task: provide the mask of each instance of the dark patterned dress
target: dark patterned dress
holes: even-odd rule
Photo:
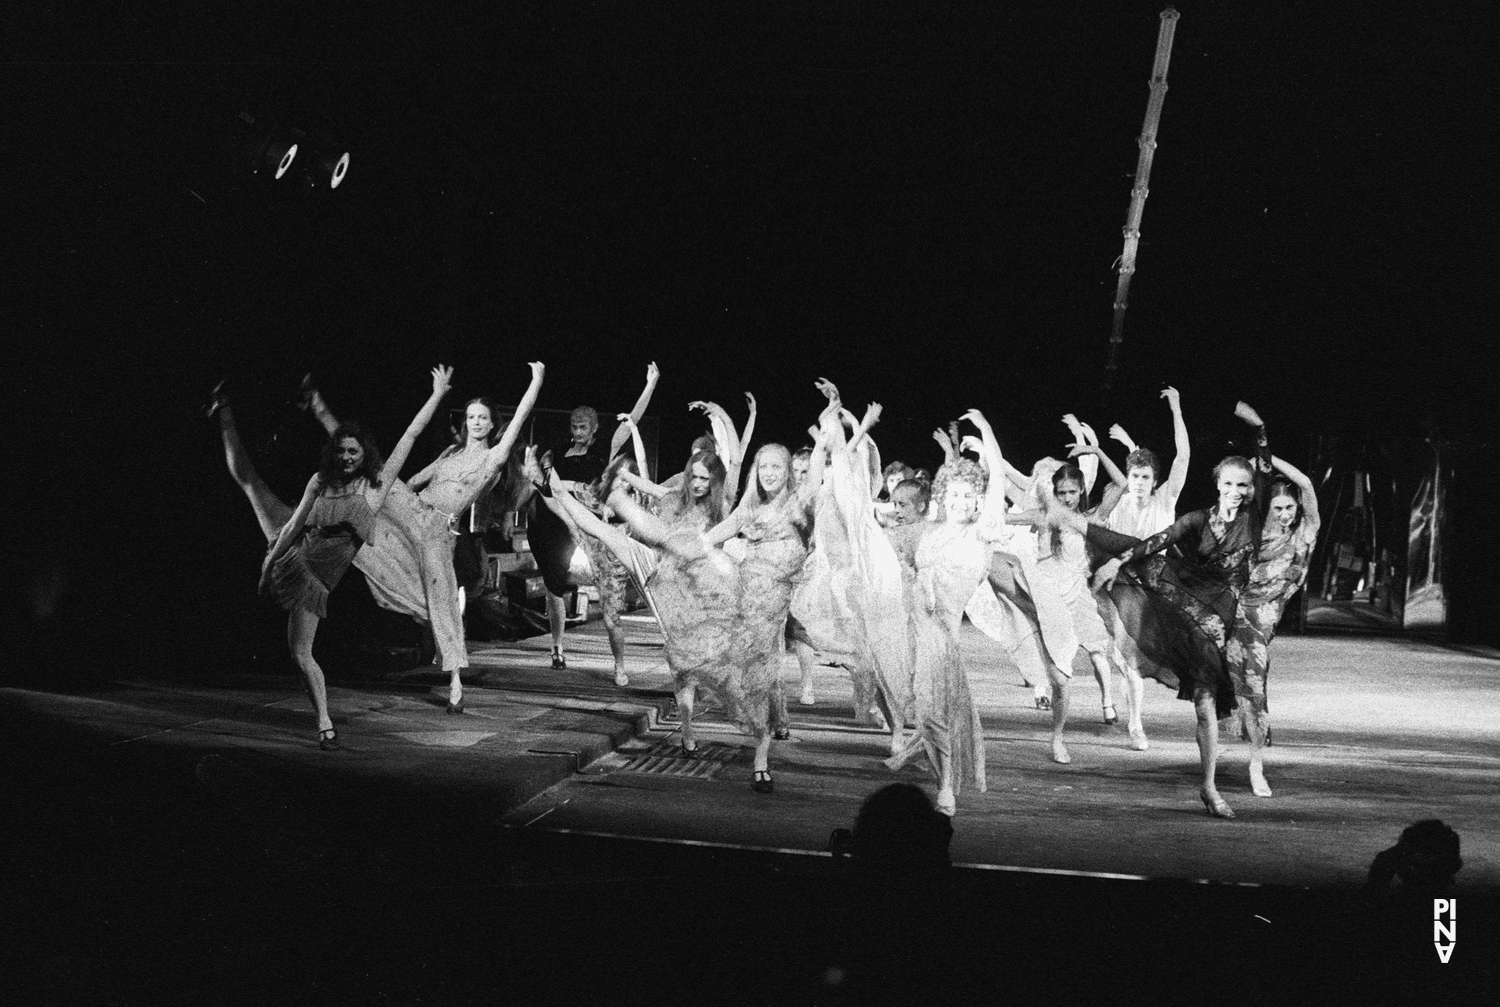
[[[1141,541],[1091,523],[1086,534],[1093,566],[1114,555],[1126,562],[1108,593],[1137,652],[1135,656],[1142,675],[1177,689],[1178,698],[1191,701],[1200,687],[1214,692],[1217,717],[1226,718],[1236,709],[1236,697],[1225,654],[1241,596],[1248,586],[1251,566],[1260,543],[1272,459],[1264,427],[1257,428],[1257,452],[1250,463],[1255,493],[1239,507],[1234,518],[1225,522],[1217,507],[1187,513],[1163,530]]]
[[[1255,552],[1257,523],[1248,504],[1226,523],[1215,508],[1191,512],[1142,542],[1091,524],[1087,532],[1090,544],[1127,562],[1108,593],[1137,649],[1141,673],[1177,690],[1180,699],[1191,700],[1198,687],[1214,691],[1219,717],[1227,717],[1236,705],[1224,651],[1240,595],[1248,581],[1250,562]]]
[[[1249,571],[1247,587],[1238,601],[1234,620],[1225,652],[1228,670],[1235,694],[1248,715],[1256,716],[1264,727],[1268,710],[1266,687],[1269,667],[1268,649],[1287,601],[1300,589],[1305,581],[1318,530],[1317,523],[1304,520],[1288,531],[1268,525],[1263,534],[1258,557]]]

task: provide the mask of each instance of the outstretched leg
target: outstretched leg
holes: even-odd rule
[[[216,409],[228,468],[231,475],[249,500],[261,529],[268,541],[274,541],[281,529],[291,517],[292,509],[278,498],[259,475],[238,434],[231,406],[226,400]]]
[[[312,648],[320,620],[316,614],[301,608],[296,608],[289,613],[288,632],[288,641],[291,654],[304,679],[306,690],[313,705],[320,735],[325,742],[334,739],[333,725],[328,710],[325,677],[313,656]]]
[[[1200,798],[1209,814],[1224,818],[1234,818],[1234,813],[1216,790],[1216,766],[1218,754],[1218,723],[1216,713],[1216,699],[1212,687],[1198,686],[1195,690],[1193,699],[1197,722],[1196,732],[1202,771],[1202,782],[1200,786]]]

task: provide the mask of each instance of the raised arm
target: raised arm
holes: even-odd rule
[[[1310,524],[1314,531],[1320,526],[1320,518],[1316,490],[1310,479],[1300,469],[1273,454],[1272,461],[1273,466],[1297,486],[1299,490],[1304,524]]]
[[[1168,386],[1161,393],[1161,397],[1166,399],[1172,414],[1175,445],[1175,454],[1165,484],[1173,499],[1179,496],[1185,486],[1191,451],[1189,438],[1180,406],[1180,395],[1174,387]]]
[[[1084,495],[1086,499],[1091,494],[1097,478],[1099,463],[1097,454],[1085,453],[1079,455],[1077,463],[1084,479]],[[1073,413],[1063,415],[1063,422],[1074,436],[1074,443],[1088,443],[1097,445],[1097,439],[1090,428],[1080,422]]]
[[[418,438],[435,414],[440,403],[449,390],[453,368],[439,365],[432,369],[432,392],[393,449],[381,472],[381,484],[375,491],[374,497],[370,502],[372,510],[378,510],[405,463]]]
[[[932,436],[944,453],[943,465],[955,460],[956,454],[955,447],[947,431],[937,427],[933,432]]]
[[[1131,437],[1120,424],[1112,424],[1108,431],[1110,437],[1123,445],[1128,453],[1137,450],[1137,445]]]
[[[847,450],[853,451],[857,448],[863,439],[867,436],[870,429],[879,421],[882,411],[882,406],[878,403],[870,403],[863,417],[847,445]]]
[[[1125,475],[1113,462],[1097,443],[1077,443],[1070,446],[1069,457],[1095,457],[1102,464],[1113,485],[1123,490],[1127,488],[1127,483]]]
[[[539,396],[545,373],[545,365],[540,362],[531,362],[529,366],[532,373],[531,381],[528,388],[500,439],[489,451],[486,461],[486,469],[497,472],[509,457],[524,425]]]
[[[649,479],[651,474],[648,464],[646,449],[638,427],[629,414],[618,414],[617,419],[623,427],[628,428],[636,463],[641,476]]]
[[[640,396],[629,414],[634,424],[639,423],[649,405],[661,373],[654,361],[648,365],[646,384]],[[629,436],[628,431],[617,428],[612,438],[609,456],[610,461],[623,448],[625,441]]]
[[[748,449],[751,442],[757,418],[758,405],[753,394],[747,391],[745,396],[749,412],[748,418],[739,438],[741,458]]]
[[[1005,501],[1004,482],[998,475],[1004,471],[1005,462],[996,437],[989,422],[978,409],[969,409],[962,418],[969,420],[980,430],[984,455],[988,458],[991,477],[987,482],[985,498],[985,512],[993,515],[999,524],[1005,523]]]

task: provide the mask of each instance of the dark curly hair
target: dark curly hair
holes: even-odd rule
[[[339,425],[324,443],[319,473],[326,485],[342,486],[360,477],[366,478],[373,487],[380,486],[380,475],[384,462],[382,453],[372,433],[359,421],[348,421]],[[337,450],[342,440],[348,438],[356,439],[363,450],[363,459],[359,468],[353,475],[347,478],[343,474],[338,461]]]

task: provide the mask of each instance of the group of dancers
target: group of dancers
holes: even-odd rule
[[[288,642],[316,714],[320,747],[340,747],[312,644],[330,592],[351,565],[361,569],[377,602],[429,625],[449,681],[448,714],[464,713],[461,671],[467,664],[462,618],[466,516],[500,486],[506,509],[533,508],[528,537],[547,588],[554,668],[566,668],[563,596],[571,585],[591,581],[598,589],[618,686],[628,685],[621,617],[631,584],[659,622],[680,715],[683,756],[698,752],[692,713],[701,690],[755,741],[751,787],[771,793],[770,744],[790,734],[780,655],[794,650],[802,670],[800,702],[813,703],[812,669],[820,660],[850,675],[856,715],[888,729],[890,770],[924,756],[937,784],[936,807],[952,816],[962,787],[986,788],[985,741],[958,643],[963,616],[1001,644],[1052,718],[1051,757],[1070,762],[1064,738],[1075,659],[1081,649],[1099,686],[1104,723],[1118,722],[1112,674],[1125,676],[1121,700],[1131,749],[1149,747],[1142,720],[1144,677],[1167,684],[1195,706],[1202,773],[1200,797],[1209,815],[1235,817],[1215,786],[1220,734],[1236,728],[1249,743],[1251,792],[1270,798],[1262,757],[1270,736],[1266,697],[1268,650],[1284,605],[1304,582],[1318,527],[1316,496],[1307,476],[1270,452],[1262,419],[1243,402],[1235,410],[1253,434],[1254,449],[1215,464],[1216,505],[1177,516],[1191,456],[1177,390],[1162,390],[1174,421],[1175,457],[1164,479],[1158,459],[1115,425],[1109,435],[1128,449],[1123,468],[1115,465],[1091,428],[1071,415],[1062,418],[1073,437],[1063,458],[1041,458],[1026,473],[1005,459],[992,426],[977,409],[934,435],[946,458],[932,477],[898,462],[884,466],[872,435],[881,406],[852,414],[831,382],[816,382],[824,403],[801,451],[764,443],[747,459],[757,408],[742,429],[715,403],[693,402],[709,423],[678,474],[654,483],[638,427],[660,376],[653,363],[636,404],[606,439],[595,409],[573,410],[568,444],[548,448],[518,442],[543,381],[544,366],[532,362],[530,385],[507,421],[487,398],[469,401],[454,444],[407,482],[398,473],[450,387],[451,368],[433,368],[431,393],[386,462],[365,426],[338,420],[309,381],[302,400],[329,433],[322,462],[295,508],[279,500],[254,470],[222,384],[207,410],[217,417],[230,472],[249,499],[268,542],[260,586],[289,613]],[[1109,480],[1096,507],[1089,505],[1101,466]]]

